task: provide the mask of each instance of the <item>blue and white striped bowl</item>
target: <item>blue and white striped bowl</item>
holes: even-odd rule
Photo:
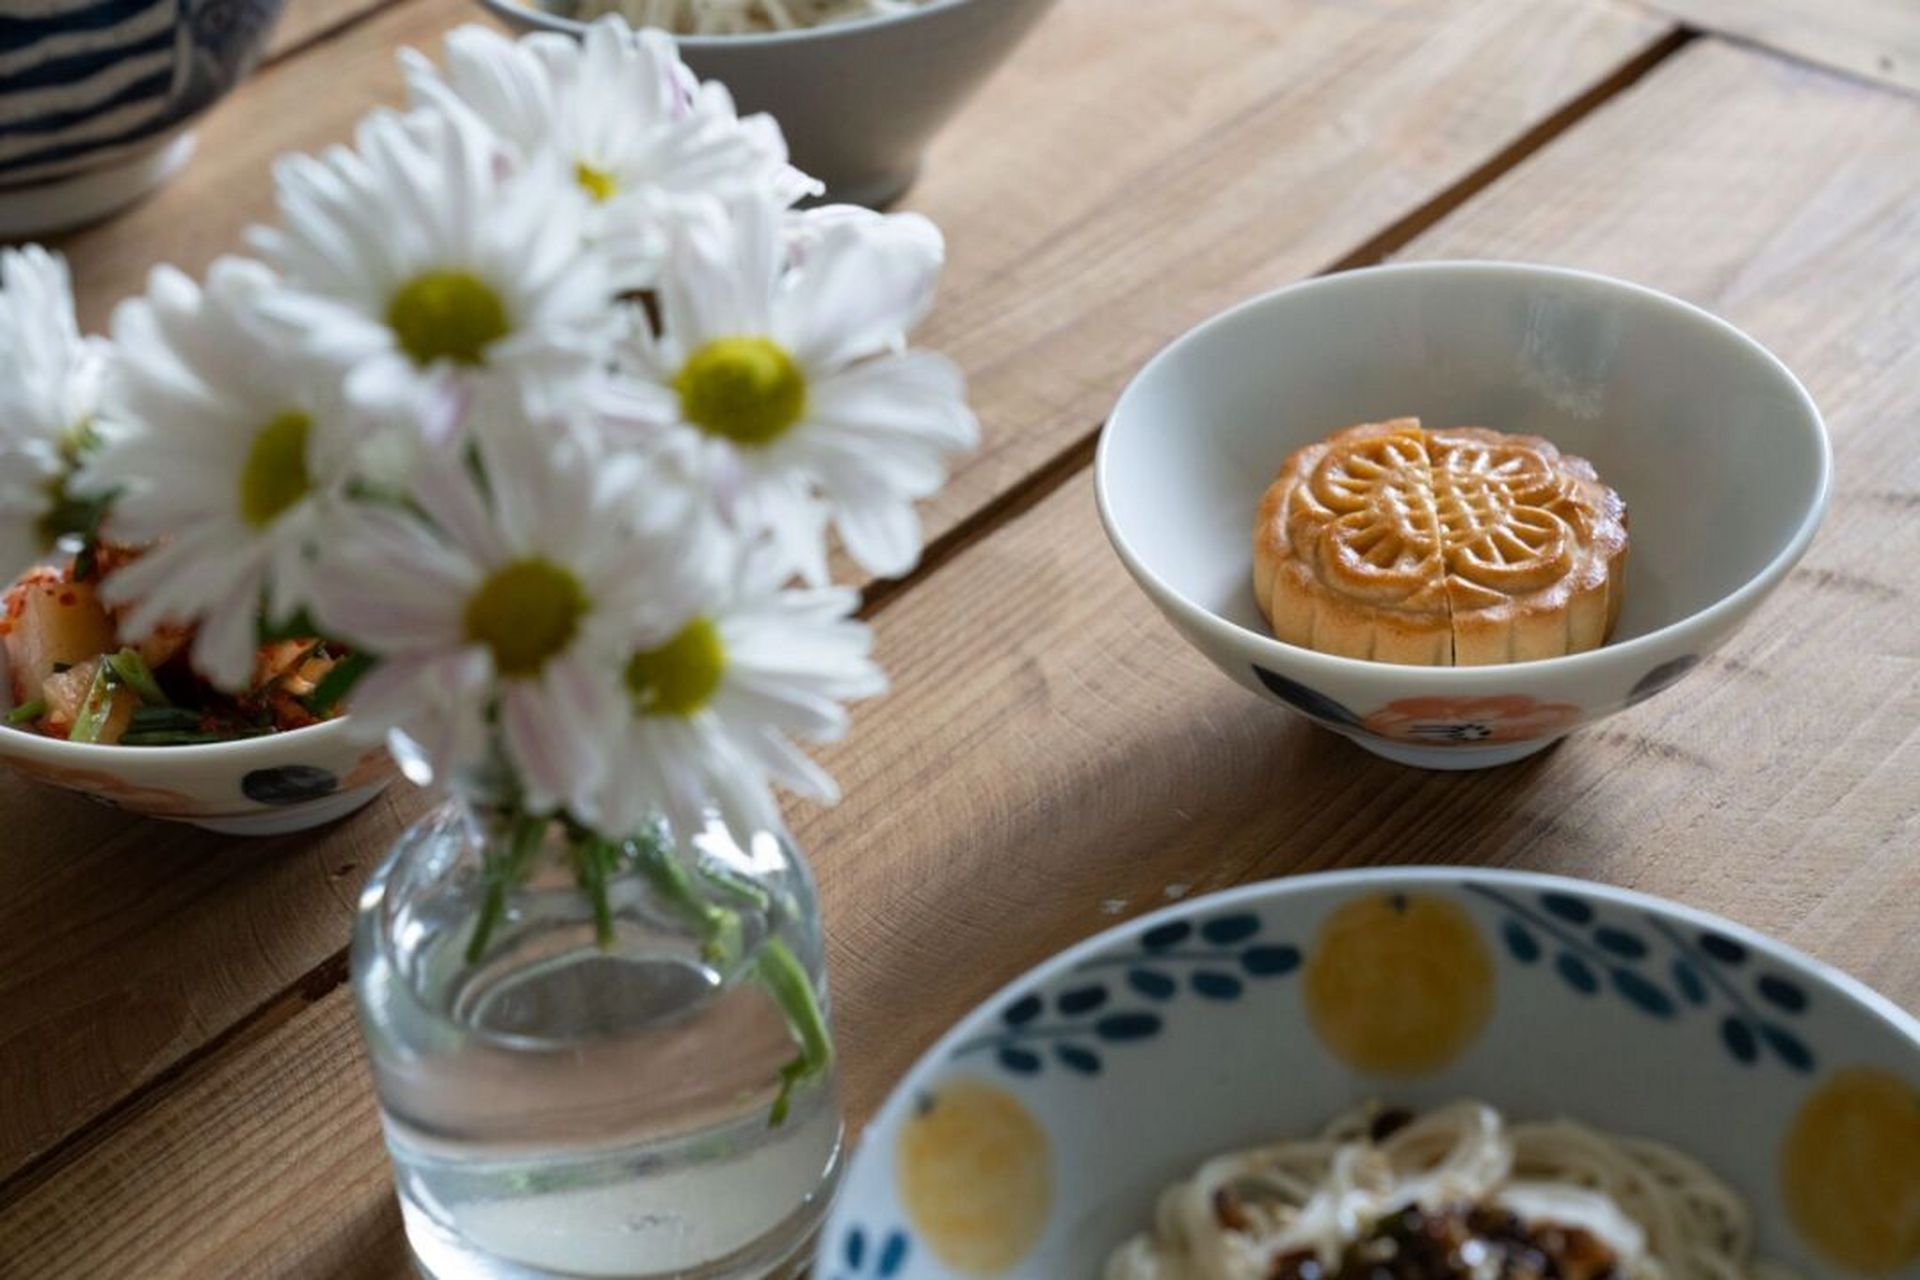
[[[0,240],[40,234],[98,219],[144,194],[178,170],[191,149],[185,126],[240,80],[255,64],[285,0],[8,0],[0,9]]]

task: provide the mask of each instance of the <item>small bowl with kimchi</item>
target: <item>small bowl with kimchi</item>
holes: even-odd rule
[[[307,829],[338,819],[372,801],[394,774],[385,751],[355,739],[336,711],[329,676],[347,657],[310,638],[290,637],[262,645],[250,689],[236,697],[222,694],[194,675],[185,658],[191,635],[182,629],[164,629],[134,644],[121,637],[115,612],[99,600],[97,566],[80,573],[70,564],[34,568],[7,590],[0,618],[0,761],[20,774],[141,815],[186,822],[227,834],[268,835]]]

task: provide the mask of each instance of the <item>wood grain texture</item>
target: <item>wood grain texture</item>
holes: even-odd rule
[[[927,339],[968,366],[989,442],[928,517],[933,531],[949,528],[1092,429],[1132,367],[1182,327],[1235,295],[1328,265],[1662,35],[1660,25],[1616,8],[1573,0],[1400,0],[1358,7],[1264,0],[1205,0],[1171,42],[1138,38],[1152,24],[1112,22],[1114,0],[1068,0],[947,134],[914,201],[948,229],[953,265]],[[79,804],[0,780],[0,824],[31,819],[58,831],[67,813],[84,813],[88,839],[62,835],[7,853],[31,889],[0,903],[0,943],[22,959],[0,975],[0,1092],[31,1101],[0,1109],[0,1177],[269,1000],[344,944],[352,896],[380,846],[421,801],[398,794],[337,832],[258,846],[158,826],[117,827]],[[251,79],[206,125],[201,158],[178,183],[123,219],[69,239],[84,311],[93,324],[159,260],[197,270],[270,210],[268,163],[280,149],[311,150],[344,136],[363,109],[398,95],[393,48],[437,45],[437,30],[476,13],[469,0],[408,0]],[[71,933],[68,921],[94,912],[101,934]],[[152,857],[128,860],[129,845],[152,845]]]
[[[374,1103],[352,1025],[352,1007],[343,990],[275,1033],[235,1047],[158,1106],[135,1115],[124,1128],[79,1148],[76,1167],[94,1169],[111,1184],[167,1205],[124,1232],[113,1224],[114,1207],[76,1194],[59,1179],[7,1210],[0,1226],[0,1278],[236,1277],[251,1280],[297,1274],[326,1280],[399,1279],[411,1275]],[[242,1151],[252,1153],[245,1161],[224,1158]]]
[[[264,60],[271,62],[327,36],[350,23],[362,19],[378,10],[407,0],[288,0],[268,44]]]
[[[837,810],[800,813],[797,830],[821,874],[851,1109],[862,1118],[943,1026],[1004,981],[1068,942],[1171,899],[1277,874],[1364,864],[1460,862],[1564,872],[1649,890],[1732,915],[1857,973],[1909,1008],[1920,1008],[1919,927],[1920,864],[1910,855],[1920,822],[1920,644],[1910,624],[1920,565],[1920,466],[1909,437],[1920,403],[1920,264],[1902,251],[1920,220],[1920,172],[1899,162],[1920,123],[1920,103],[1707,41],[1696,44],[1413,245],[1411,255],[1534,257],[1633,275],[1713,307],[1768,341],[1807,380],[1828,413],[1839,455],[1834,513],[1809,559],[1724,653],[1686,685],[1532,760],[1500,771],[1446,776],[1398,768],[1288,716],[1226,682],[1160,620],[1103,543],[1084,473],[897,599],[879,616],[880,656],[896,679],[893,696],[860,710],[853,735],[830,760],[849,796]],[[269,1036],[225,1048],[65,1158],[0,1210],[0,1253],[34,1276],[113,1274],[114,1262],[143,1256],[145,1276],[323,1275],[349,1255],[376,1274],[402,1274],[363,1074],[355,1067],[347,994],[337,990]],[[189,1218],[197,1234],[181,1267],[141,1242],[174,1240]],[[1755,156],[1752,137],[1791,142],[1778,160]]]
[[[286,151],[314,151],[349,138],[356,121],[375,105],[398,103],[403,93],[395,52],[408,45],[436,52],[441,32],[462,21],[483,19],[484,13],[472,0],[398,0],[334,37],[262,68],[213,109],[197,128],[198,146],[192,162],[177,180],[117,218],[52,241],[72,263],[82,327],[103,331],[116,301],[141,289],[152,266],[166,262],[197,275],[218,255],[241,251],[243,228],[273,215],[271,162]],[[302,5],[317,3],[337,21],[344,17],[348,0],[295,0],[284,21],[294,22]]]
[[[922,339],[963,364],[985,441],[923,513],[930,536],[940,535],[1003,495],[1096,428],[1130,373],[1168,341],[1232,299],[1321,270],[1468,175],[1478,165],[1669,31],[1625,7],[1571,0],[1389,0],[1361,5],[1235,0],[1183,4],[1179,24],[1165,23],[1163,0],[1083,0],[1062,4],[930,151],[925,178],[907,198],[949,232],[950,256],[941,302]]]
[[[1920,0],[1643,0],[1650,8],[1699,28],[1744,40],[1858,76],[1911,91],[1920,91]]]

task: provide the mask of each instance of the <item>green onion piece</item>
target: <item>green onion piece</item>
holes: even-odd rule
[[[47,710],[47,703],[41,699],[35,699],[12,709],[6,716],[6,723],[13,725],[30,723],[45,714]]]
[[[375,666],[375,659],[367,653],[356,651],[345,655],[320,679],[312,693],[307,696],[304,703],[308,711],[317,717],[324,718],[332,714],[358,681]]]
[[[166,707],[171,705],[171,701],[157,682],[149,666],[137,651],[131,648],[125,648],[103,659],[118,681],[137,695],[143,703],[149,706]]]
[[[112,708],[112,694],[116,686],[111,666],[103,661],[97,670],[84,698],[69,735],[71,742],[94,743],[98,742]]]
[[[130,730],[119,739],[120,745],[135,746],[165,746],[198,745],[232,740],[233,735],[208,731],[188,730]]]
[[[168,729],[173,730],[197,730],[202,728],[203,717],[201,713],[186,708],[171,706],[143,706],[134,709],[129,727],[136,730]]]

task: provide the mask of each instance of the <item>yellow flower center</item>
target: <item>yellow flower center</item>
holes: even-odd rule
[[[305,456],[312,422],[307,414],[290,410],[275,417],[257,432],[239,476],[239,507],[244,521],[256,528],[265,527],[310,492],[311,483]]]
[[[547,662],[565,650],[572,641],[590,604],[582,585],[571,572],[541,557],[532,557],[512,562],[493,572],[468,601],[463,618],[468,641],[486,646],[491,651],[497,672],[510,679],[536,676]]]
[[[718,688],[726,666],[726,653],[717,628],[708,618],[697,618],[661,647],[635,653],[626,665],[625,681],[632,698],[636,714],[690,716],[705,707]]]
[[[771,340],[758,336],[722,338],[711,342],[693,354],[674,381],[686,419],[707,432],[746,445],[764,445],[774,441],[803,417],[806,401],[806,380],[789,353]]]
[[[577,183],[596,203],[605,203],[619,193],[620,185],[617,178],[609,171],[578,161],[575,166],[574,172]]]
[[[408,281],[391,297],[385,317],[401,348],[416,364],[423,367],[442,359],[473,367],[484,363],[486,347],[511,332],[505,306],[497,292],[485,281],[468,271],[428,271]]]

